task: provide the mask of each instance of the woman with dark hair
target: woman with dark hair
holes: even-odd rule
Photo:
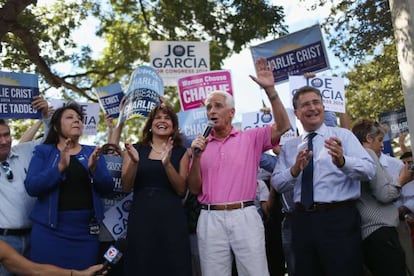
[[[171,107],[163,103],[151,111],[144,127],[141,142],[133,145],[127,142],[125,143],[126,151],[122,171],[122,184],[125,192],[134,191],[133,202],[129,214],[127,235],[128,249],[126,260],[126,275],[171,275],[183,276],[191,275],[191,257],[188,231],[185,213],[181,200],[187,190],[186,180],[189,164],[189,158],[185,148],[181,145],[182,141],[178,128],[178,120],[177,116]]]
[[[50,130],[43,144],[36,147],[28,169],[25,185],[28,194],[38,198],[30,215],[33,224],[31,236],[32,240],[30,258],[35,262],[52,264],[65,268],[84,269],[98,262],[98,244],[99,224],[103,218],[102,205],[98,194],[104,194],[112,191],[114,184],[112,178],[107,169],[99,147],[83,145],[79,143],[79,139],[82,134],[83,126],[82,121],[83,117],[80,106],[74,102],[55,110],[50,122]]]

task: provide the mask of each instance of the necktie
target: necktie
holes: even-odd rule
[[[313,203],[313,154],[312,157],[307,165],[304,169],[302,173],[301,199],[301,203],[307,208],[311,207]],[[313,132],[307,135],[307,139],[308,139],[307,143],[308,149],[309,151],[313,151],[313,138],[317,135],[315,134],[317,133]]]

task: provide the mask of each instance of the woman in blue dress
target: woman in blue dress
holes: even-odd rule
[[[99,224],[103,218],[102,205],[98,194],[110,193],[115,185],[107,169],[100,147],[89,146],[80,144],[79,139],[83,132],[82,113],[80,106],[74,102],[69,104],[56,110],[51,119],[50,128],[44,143],[36,147],[28,169],[25,185],[27,192],[37,200],[30,216],[33,223],[31,235],[31,244],[30,259],[39,263],[45,263],[72,269],[84,269],[98,262],[99,237]]]
[[[188,228],[184,209],[182,205],[182,198],[185,194],[187,189],[186,179],[189,165],[189,158],[185,148],[181,146],[182,140],[178,128],[178,120],[177,116],[171,107],[163,103],[152,110],[144,127],[141,142],[133,145],[125,143],[127,153],[124,158],[122,173],[122,183],[125,193],[133,190],[134,194],[132,206],[129,214],[127,236],[128,247],[126,259],[126,275],[141,276],[149,275],[154,276],[191,276],[191,258]]]

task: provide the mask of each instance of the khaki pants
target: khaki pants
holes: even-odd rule
[[[201,210],[197,227],[197,233],[202,276],[231,276],[232,270],[233,252],[235,257],[237,267],[238,275],[243,276],[269,276],[265,248],[264,226],[260,216],[257,211],[255,206],[251,206],[245,208],[233,210]]]

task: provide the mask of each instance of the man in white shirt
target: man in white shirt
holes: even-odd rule
[[[24,182],[34,147],[42,141],[22,143],[12,147],[12,139],[10,127],[5,119],[0,119],[0,240],[4,241],[14,248],[19,254],[27,256],[30,238],[31,223],[28,216],[36,199],[28,195],[25,188]],[[42,111],[42,119],[48,118],[48,102],[41,97],[35,96],[32,103],[34,109]],[[0,263],[0,275],[5,276],[12,275]]]

